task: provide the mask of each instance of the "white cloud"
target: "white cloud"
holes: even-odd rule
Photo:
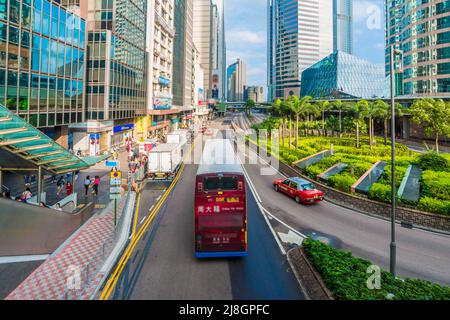
[[[265,44],[266,42],[266,33],[264,32],[257,32],[232,29],[228,30],[227,29],[227,34],[226,36],[228,45],[233,46],[240,44],[246,45],[253,44]]]

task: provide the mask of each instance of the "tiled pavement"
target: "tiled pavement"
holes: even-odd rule
[[[69,271],[75,269],[82,271],[101,248],[106,239],[111,235],[114,229],[114,209],[111,205],[105,212],[100,215],[95,216],[71,239],[63,246],[62,250],[53,255],[49,258],[27,278],[12,292],[7,296],[6,300],[56,300],[64,297],[66,290],[68,277],[76,274]],[[125,195],[118,205],[119,218],[126,201]]]

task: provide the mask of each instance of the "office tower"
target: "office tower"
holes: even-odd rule
[[[268,28],[268,60],[268,81],[270,91],[269,95],[272,99],[285,97],[292,94],[300,95],[301,73],[306,68],[333,52],[333,7],[329,1],[319,0],[268,0],[269,21]]]
[[[212,71],[211,98],[217,101],[218,100],[224,101],[226,96],[226,56],[225,33],[225,23],[224,0],[215,0],[213,6],[212,19]]]
[[[252,100],[257,103],[262,103],[265,101],[264,94],[264,88],[261,86],[250,86],[246,88],[246,94],[244,100],[248,100],[246,99]]]
[[[193,0],[175,0],[174,17],[174,23],[176,32],[174,40],[173,69],[173,102],[176,107],[192,107],[192,102],[193,98],[192,93],[193,63],[193,51],[194,47],[193,42]]]
[[[450,96],[450,39],[450,1],[391,0],[387,0],[385,4],[386,8],[386,30],[385,71],[388,76],[390,72],[390,49],[391,45],[403,51],[402,55],[396,56],[394,68],[395,69],[396,95],[415,96]]]
[[[194,0],[194,42],[199,52],[201,68],[203,69],[204,75],[204,82],[205,94],[206,100],[212,96],[211,92],[212,86],[212,61],[213,57],[212,52],[212,41],[213,5],[211,0]]]
[[[247,86],[247,66],[241,59],[237,59],[237,61],[229,66],[227,70],[228,95],[227,100],[230,102],[240,102],[244,101],[245,86]]]
[[[333,51],[341,51],[349,54],[353,54],[353,0],[333,0],[333,39],[334,47]]]
[[[68,124],[79,122],[83,120],[84,95],[83,84],[85,76],[84,70],[86,49],[85,44],[86,21],[77,14],[69,11],[57,1],[38,0],[36,1],[16,0],[14,1],[0,1],[0,103],[26,120],[33,126],[38,127],[62,145],[68,148]]]

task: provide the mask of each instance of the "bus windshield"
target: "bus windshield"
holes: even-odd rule
[[[203,183],[204,181],[204,187],[205,191],[224,190],[237,190],[238,188],[238,178],[236,177],[205,177]]]

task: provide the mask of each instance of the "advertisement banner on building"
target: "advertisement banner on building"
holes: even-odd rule
[[[171,103],[171,99],[165,98],[155,98],[154,101],[154,110],[169,110],[172,108]]]
[[[100,151],[100,133],[92,133],[91,132],[89,141],[90,146],[89,150],[90,156],[96,156]]]
[[[220,79],[219,72],[218,70],[214,70],[212,76],[212,89],[211,98],[213,99],[217,99],[218,101],[220,94]]]

